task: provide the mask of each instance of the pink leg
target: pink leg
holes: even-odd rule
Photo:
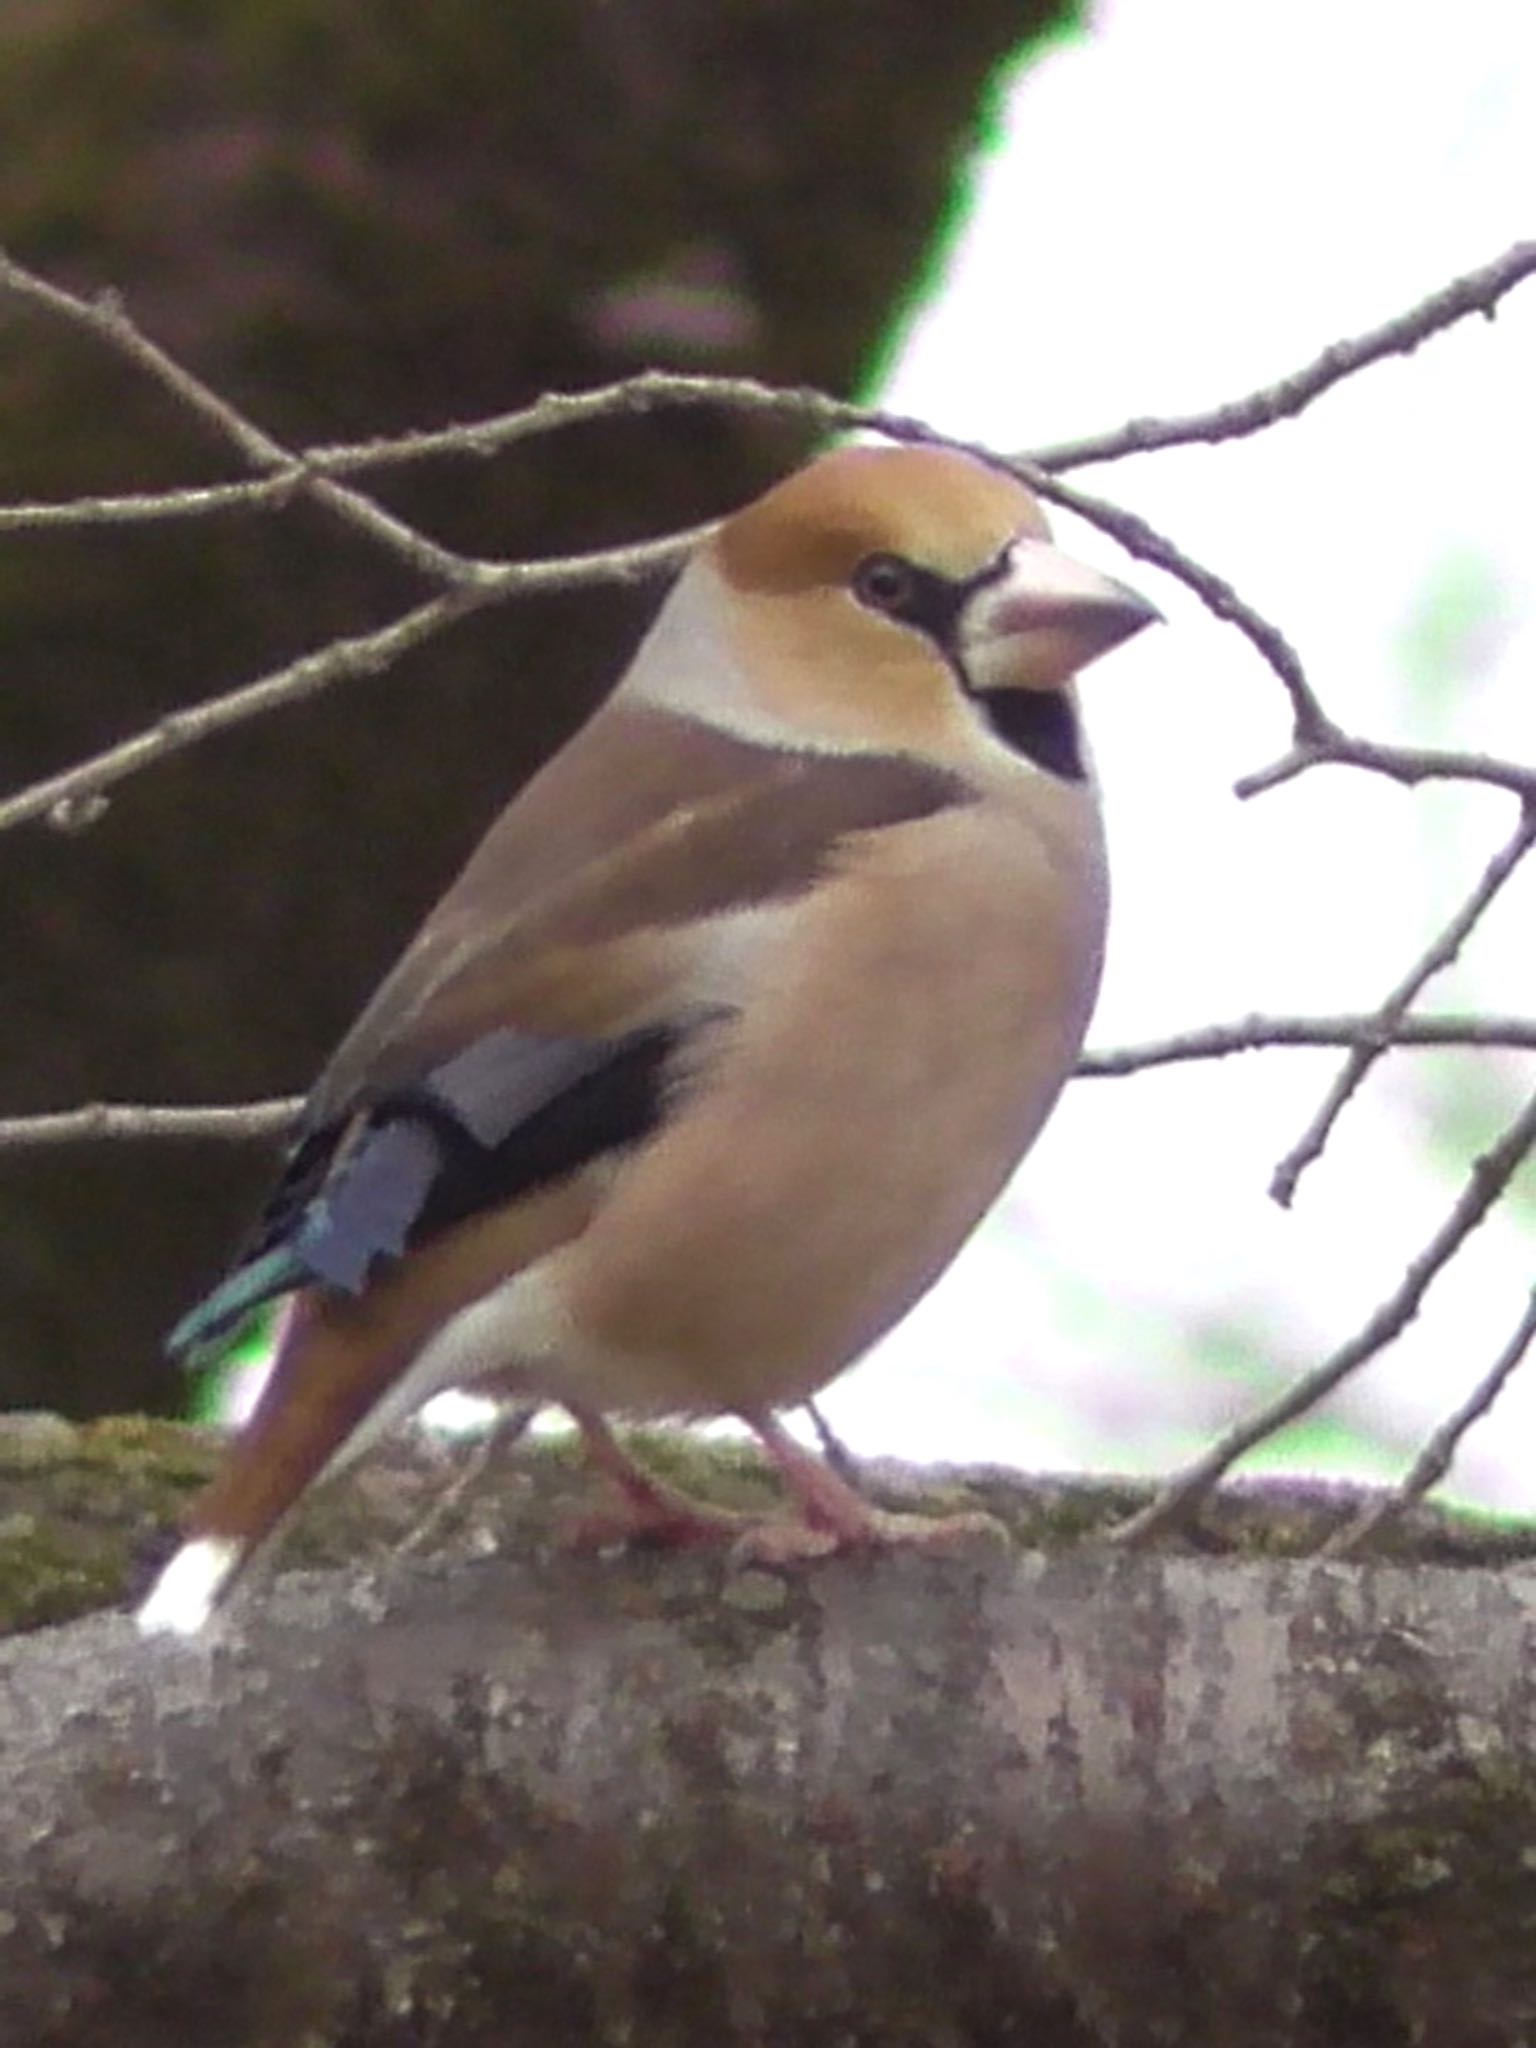
[[[686,1547],[708,1543],[733,1542],[754,1524],[752,1516],[700,1502],[669,1486],[635,1462],[623,1448],[604,1419],[595,1411],[573,1407],[569,1410],[581,1433],[588,1460],[615,1486],[623,1500],[622,1508],[584,1518],[574,1531],[572,1540],[582,1548],[601,1548],[630,1543],[662,1547]]]
[[[783,1562],[856,1548],[871,1549],[907,1544],[940,1549],[983,1534],[995,1539],[1001,1532],[996,1519],[979,1512],[943,1516],[897,1513],[875,1507],[792,1437],[774,1414],[766,1413],[744,1416],[776,1465],[801,1515],[800,1523],[761,1522],[743,1533],[737,1544],[738,1554],[764,1563]]]
[[[660,1481],[631,1458],[598,1412],[571,1406],[589,1461],[615,1486],[624,1504],[617,1510],[586,1517],[573,1531],[572,1540],[582,1548],[635,1544],[677,1548],[728,1542],[743,1562],[782,1564],[854,1549],[868,1550],[903,1545],[942,1548],[982,1535],[997,1538],[1000,1524],[982,1512],[941,1516],[898,1513],[876,1508],[812,1453],[800,1446],[771,1412],[743,1415],[777,1468],[799,1515],[795,1518],[737,1512],[698,1501]]]

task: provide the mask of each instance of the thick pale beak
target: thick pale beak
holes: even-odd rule
[[[1007,573],[979,589],[964,611],[959,647],[968,682],[974,690],[1059,688],[1077,671],[1163,616],[1135,590],[1064,554],[1047,542],[1023,536],[1010,547]]]

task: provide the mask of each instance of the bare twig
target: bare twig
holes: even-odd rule
[[[307,478],[334,478],[440,459],[487,458],[525,439],[602,419],[673,407],[704,405],[788,414],[831,428],[875,427],[892,416],[833,399],[810,387],[774,387],[755,379],[647,371],[588,391],[546,393],[533,403],[484,420],[353,443],[318,444],[295,454],[290,470],[250,484],[213,485],[203,489],[0,509],[0,528],[110,522],[191,515],[279,500]],[[1335,385],[1390,355],[1411,353],[1425,340],[1476,313],[1491,317],[1502,299],[1536,270],[1536,243],[1522,242],[1361,336],[1326,346],[1312,362],[1234,401],[1185,415],[1134,420],[1106,431],[1034,450],[1028,459],[1040,470],[1056,472],[1191,443],[1213,444],[1253,434],[1299,413]]]
[[[664,405],[710,403],[738,410],[788,413],[830,427],[862,427],[908,443],[943,439],[928,424],[908,416],[850,405],[805,387],[773,387],[753,379],[646,373],[586,393],[548,393],[534,405],[483,423],[349,447],[321,448],[302,454],[276,441],[144,335],[112,293],[86,300],[41,278],[0,252],[0,286],[101,339],[147,373],[223,437],[264,477],[261,490],[224,485],[164,494],[157,500],[166,517],[185,517],[240,506],[284,503],[300,493],[335,512],[417,570],[455,588],[484,585],[506,567],[450,551],[334,477],[338,471],[450,453],[487,453],[531,435],[622,413],[635,414]],[[1288,642],[1221,578],[1200,565],[1139,516],[1063,484],[1040,465],[1023,460],[1011,465],[1043,494],[1107,531],[1138,558],[1152,562],[1189,586],[1218,617],[1239,627],[1278,676],[1291,696],[1297,745],[1325,740],[1332,731]],[[63,506],[27,505],[10,508],[12,530],[69,524],[127,523],[157,516],[152,494],[132,494],[116,501],[98,497]],[[992,450],[972,450],[995,462]]]
[[[1191,443],[1213,444],[1252,434],[1299,413],[1338,383],[1390,355],[1412,353],[1424,340],[1475,313],[1492,318],[1501,299],[1536,271],[1536,241],[1516,243],[1499,257],[1441,288],[1410,309],[1355,338],[1330,344],[1309,364],[1241,398],[1188,415],[1135,420],[1116,429],[1038,450],[1033,458],[1041,468],[1061,470]]]
[[[1279,1205],[1289,1207],[1306,1166],[1321,1156],[1339,1116],[1395,1034],[1415,999],[1433,976],[1454,962],[1471,933],[1536,841],[1536,801],[1524,808],[1516,831],[1497,852],[1458,911],[1417,958],[1377,1010],[1373,1037],[1354,1046],[1304,1133],[1276,1166],[1268,1191]]]
[[[1194,559],[1138,514],[1062,482],[1036,463],[1010,462],[1008,466],[1022,476],[1041,496],[1076,513],[1116,539],[1135,558],[1149,562],[1184,583],[1217,618],[1241,631],[1283,685],[1291,702],[1294,746],[1318,750],[1332,743],[1338,733],[1309,683],[1299,656],[1279,628],[1256,611],[1226,580]]]
[[[640,414],[668,405],[714,405],[723,409],[780,413],[830,427],[873,426],[883,416],[806,387],[772,387],[757,380],[647,371],[588,391],[547,393],[531,405],[481,420],[354,443],[319,444],[286,452],[264,435],[260,438],[273,452],[269,474],[253,480],[226,482],[164,491],[87,496],[65,501],[24,503],[0,508],[0,531],[138,523],[282,506],[331,479],[447,458],[486,458],[533,435],[608,418]],[[58,310],[79,309],[92,327],[100,326],[97,308],[66,293]],[[921,423],[889,416],[906,438],[939,438]],[[450,580],[474,569],[474,562],[458,557]]]
[[[1250,435],[1298,413],[1340,382],[1390,355],[1411,353],[1426,340],[1475,313],[1492,318],[1501,300],[1536,271],[1536,242],[1525,240],[1358,337],[1330,344],[1310,363],[1238,399],[1186,415],[1130,421],[1107,431],[1034,450],[1027,459],[1038,469],[1055,472],[1189,443],[1215,443]],[[337,475],[434,458],[490,455],[522,439],[598,419],[668,407],[703,404],[798,415],[830,429],[869,427],[899,438],[932,438],[932,430],[919,422],[838,401],[807,387],[773,387],[752,379],[647,372],[588,392],[547,394],[531,406],[472,425],[310,449],[305,458],[314,469]]]
[[[84,528],[106,525],[158,524],[180,519],[205,517],[227,510],[268,509],[287,505],[300,495],[308,474],[307,465],[300,464],[255,480],[188,487],[163,491],[88,496],[58,501],[25,501],[0,506],[0,533]]]
[[[1277,1048],[1367,1047],[1376,1051],[1399,1047],[1433,1048],[1468,1047],[1536,1050],[1536,1019],[1455,1016],[1400,1018],[1387,1029],[1376,1014],[1304,1018],[1254,1015],[1229,1024],[1208,1026],[1134,1046],[1085,1052],[1075,1070],[1082,1079],[1121,1076],[1155,1067]]]
[[[1319,1556],[1339,1558],[1357,1555],[1384,1526],[1399,1516],[1428,1493],[1448,1471],[1462,1441],[1470,1429],[1489,1412],[1536,1337],[1536,1295],[1532,1294],[1514,1333],[1493,1364],[1459,1408],[1434,1432],[1398,1486],[1377,1497],[1320,1547]]]
[[[447,550],[335,478],[343,473],[449,455],[486,455],[527,437],[602,418],[685,404],[785,413],[831,428],[864,428],[906,442],[942,440],[925,422],[879,409],[851,405],[805,387],[774,387],[753,379],[646,372],[585,393],[548,393],[534,404],[489,420],[366,443],[320,446],[299,453],[278,443],[145,337],[110,295],[92,301],[64,291],[0,255],[0,284],[107,341],[208,422],[264,475],[257,483],[74,501],[71,505],[22,505],[0,511],[0,525],[11,529],[191,516],[229,508],[282,504],[301,492],[334,510],[419,570],[455,587],[496,578],[507,567]],[[1536,263],[1530,245],[1522,245],[1402,316],[1244,401],[1180,421],[1135,423],[1095,442],[1053,449],[1008,464],[1042,494],[1106,531],[1132,554],[1184,582],[1216,616],[1237,626],[1280,679],[1291,701],[1295,743],[1284,760],[1240,785],[1249,794],[1324,760],[1350,760],[1386,773],[1403,773],[1404,753],[1347,740],[1327,718],[1288,639],[1228,584],[1136,514],[1062,483],[1052,472],[1117,451],[1195,438],[1202,422],[1218,440],[1298,409],[1311,395],[1385,353],[1402,350],[1470,310],[1487,310]],[[1486,780],[1499,763],[1427,768],[1421,755],[1408,773],[1463,773]],[[992,450],[972,450],[996,462]]]
[[[1076,1070],[1079,1078],[1108,1078],[1164,1066],[1269,1049],[1371,1046],[1536,1050],[1536,1021],[1512,1017],[1425,1017],[1401,1019],[1385,1037],[1377,1016],[1269,1017],[1255,1015],[1229,1024],[1205,1027],[1143,1044],[1084,1053]],[[264,1141],[284,1134],[300,1111],[302,1096],[217,1105],[141,1105],[98,1102],[63,1110],[0,1119],[0,1152],[33,1150],[68,1144],[104,1141]]]
[[[774,387],[755,379],[647,372],[583,393],[548,393],[533,404],[489,420],[362,443],[320,446],[301,452],[283,447],[145,337],[110,294],[92,301],[65,291],[0,255],[0,285],[103,338],[220,431],[264,476],[259,483],[0,509],[0,526],[24,527],[189,516],[236,506],[284,503],[299,491],[329,506],[416,567],[455,586],[495,574],[498,567],[443,548],[364,496],[335,481],[340,474],[446,456],[487,455],[531,436],[622,414],[695,404],[790,414],[830,428],[865,428],[908,442],[941,439],[922,420],[838,401],[807,387]],[[1288,640],[1229,585],[1133,513],[1061,484],[1051,471],[1195,440],[1218,441],[1253,432],[1296,413],[1333,384],[1391,353],[1402,353],[1471,312],[1491,313],[1501,298],[1536,269],[1536,244],[1522,243],[1361,337],[1331,346],[1309,365],[1238,401],[1177,419],[1134,421],[1107,434],[1042,450],[1013,464],[1039,491],[1105,530],[1136,557],[1154,563],[1190,587],[1216,616],[1239,627],[1279,678],[1291,700],[1296,741],[1284,760],[1246,780],[1239,788],[1248,795],[1325,760],[1347,760],[1410,780],[1437,773],[1492,780],[1530,794],[1536,774],[1513,781],[1500,764],[1448,755],[1438,768],[1426,756],[1347,740],[1325,715]]]
[[[1465,1185],[1441,1226],[1409,1265],[1399,1286],[1373,1313],[1361,1330],[1324,1362],[1275,1399],[1222,1435],[1209,1450],[1158,1491],[1151,1502],[1113,1529],[1109,1540],[1126,1546],[1142,1543],[1181,1520],[1204,1498],[1248,1450],[1306,1412],[1401,1333],[1417,1313],[1431,1283],[1493,1207],[1536,1144],[1536,1100],[1536,1095],[1493,1147],[1473,1162]]]
[[[877,416],[868,408],[834,398],[809,386],[772,386],[757,379],[648,370],[607,384],[576,392],[548,392],[529,405],[476,422],[353,443],[319,445],[305,451],[305,463],[316,471],[339,475],[436,459],[472,456],[484,459],[532,436],[617,417],[628,417],[670,407],[708,406],[735,412],[760,412],[802,418],[830,429],[873,425]],[[907,421],[913,434],[933,435],[921,422]]]
[[[1237,796],[1246,799],[1274,788],[1315,767],[1332,765],[1357,767],[1409,786],[1442,779],[1481,783],[1509,791],[1528,803],[1536,803],[1536,767],[1471,753],[1437,749],[1421,749],[1365,740],[1331,729],[1313,741],[1297,744],[1277,761],[1240,779],[1234,786]]]
[[[505,1454],[520,1443],[545,1403],[534,1399],[503,1406],[470,1452],[458,1474],[395,1545],[391,1553],[392,1560],[401,1560],[422,1551],[439,1533]]]
[[[48,1113],[0,1118],[0,1152],[32,1150],[82,1142],[162,1140],[210,1140],[244,1142],[280,1137],[290,1127],[302,1104],[300,1097],[226,1105],[137,1105],[100,1102]]]
[[[136,735],[0,801],[0,832],[104,791],[137,772],[218,732],[281,705],[296,703],[342,681],[381,672],[455,620],[490,601],[491,593],[482,588],[463,588],[429,600],[373,632],[338,639],[257,680],[191,708],[169,713]]]
[[[0,801],[0,832],[40,817],[49,817],[71,806],[184,749],[259,714],[300,701],[342,682],[381,673],[451,624],[488,605],[528,593],[573,587],[593,582],[636,579],[673,565],[698,541],[698,529],[651,541],[547,561],[492,565],[484,579],[434,597],[373,632],[340,638],[254,681],[190,709],[170,713],[142,732]]]
[[[827,1419],[818,1402],[813,1398],[805,1401],[803,1405],[817,1438],[820,1449],[826,1461],[844,1481],[856,1489],[862,1490],[863,1480],[857,1460]]]
[[[418,572],[453,586],[478,580],[479,564],[433,541],[361,493],[329,479],[305,474],[301,459],[244,416],[232,404],[150,340],[129,317],[115,293],[85,299],[41,278],[0,251],[0,287],[99,339],[144,372],[236,450],[253,469],[279,477],[387,549]]]

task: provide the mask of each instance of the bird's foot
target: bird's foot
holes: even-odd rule
[[[670,1486],[635,1462],[598,1414],[573,1409],[590,1460],[614,1486],[616,1504],[583,1517],[565,1534],[568,1546],[587,1550],[638,1547],[673,1549],[728,1545],[734,1560],[745,1565],[786,1566],[842,1553],[907,1548],[943,1552],[978,1541],[1006,1539],[1006,1531],[994,1517],[978,1511],[942,1515],[896,1512],[874,1506],[847,1482],[789,1436],[773,1415],[756,1415],[747,1418],[778,1469],[798,1513],[794,1516],[737,1511],[701,1501]]]
[[[741,1532],[733,1552],[743,1563],[782,1564],[844,1552],[910,1547],[928,1550],[948,1550],[982,1538],[995,1542],[1007,1534],[996,1518],[978,1511],[939,1516],[889,1511],[877,1507],[788,1435],[775,1416],[765,1414],[750,1417],[751,1426],[774,1461],[799,1511],[799,1520],[763,1519]]]
[[[619,1497],[613,1506],[582,1517],[566,1532],[567,1546],[587,1550],[638,1547],[676,1549],[735,1543],[753,1525],[754,1516],[699,1501],[670,1486],[632,1460],[602,1418],[590,1411],[573,1411],[590,1461],[610,1482]]]

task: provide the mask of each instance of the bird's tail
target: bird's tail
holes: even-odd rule
[[[377,1398],[381,1360],[372,1360],[374,1371],[358,1372],[358,1334],[342,1319],[318,1312],[314,1295],[299,1295],[286,1308],[272,1369],[253,1413],[211,1484],[193,1506],[183,1542],[162,1570],[136,1614],[142,1633],[196,1634],[228,1596],[242,1572],[277,1529],[311,1483],[330,1465],[342,1462]]]
[[[591,1220],[596,1183],[576,1173],[520,1200],[510,1213],[499,1209],[457,1226],[371,1277],[361,1294],[336,1286],[306,1286],[291,1298],[280,1332],[274,1363],[255,1409],[208,1489],[193,1506],[184,1542],[161,1573],[138,1613],[139,1628],[148,1633],[196,1634],[314,1480],[345,1465],[446,1381],[414,1377],[412,1368],[427,1341],[455,1315],[579,1233]]]

